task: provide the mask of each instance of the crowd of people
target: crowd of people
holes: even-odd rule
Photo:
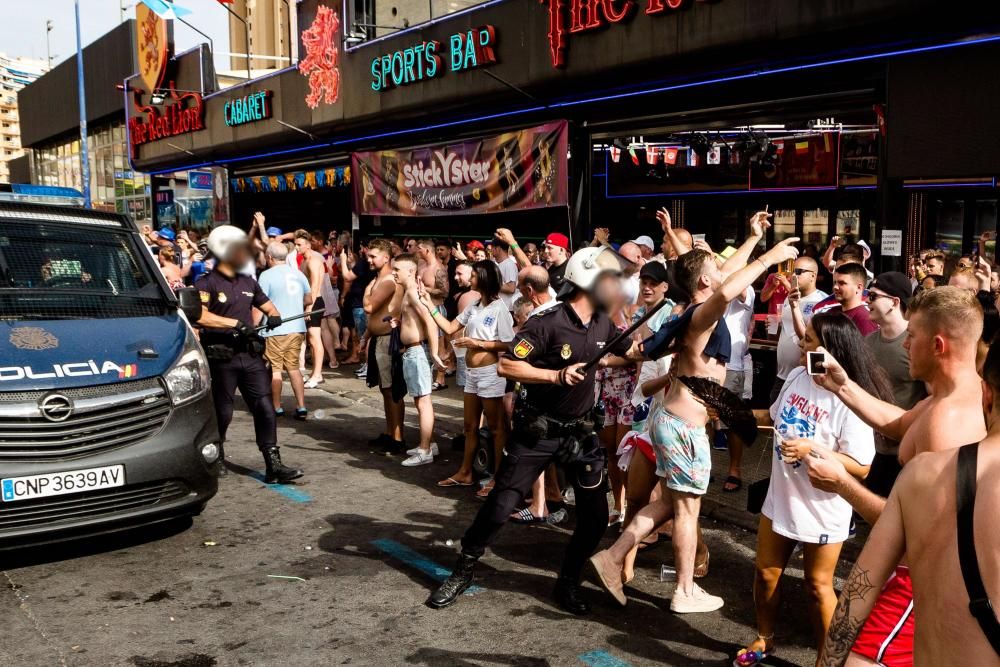
[[[609,350],[592,375],[578,363],[579,349],[541,336],[539,321],[557,328],[578,323],[580,286],[572,261],[578,261],[566,236],[554,231],[540,244],[520,244],[508,228],[463,244],[444,239],[376,238],[354,246],[350,235],[268,227],[258,212],[248,235],[254,255],[242,272],[257,277],[261,289],[282,317],[265,332],[274,416],[283,417],[283,373],[287,373],[298,419],[308,418],[304,389],[324,383],[323,368],[347,364],[383,397],[385,428],[369,442],[409,466],[430,465],[438,455],[433,395],[453,382],[463,388],[464,455],[459,468],[437,483],[444,488],[474,487],[487,506],[467,535],[456,571],[429,601],[433,607],[448,606],[471,581],[473,564],[502,523],[557,523],[567,518],[558,466],[546,458],[512,481],[507,442],[517,431],[517,403],[535,382],[590,389],[599,415],[593,423],[607,463],[610,503],[578,503],[577,514],[608,511],[598,524],[621,528],[615,544],[589,557],[597,581],[623,606],[639,546],[670,534],[678,583],[669,607],[676,613],[710,612],[725,604],[694,581],[708,576],[710,556],[697,524],[701,499],[713,482],[730,494],[743,488],[743,449],[749,445],[694,388],[692,379],[706,378],[744,399],[754,398],[750,339],[756,335],[755,300],[767,302],[767,324],[776,340],[776,373],[764,410],[754,411],[771,469],[766,488],[748,489],[760,502],[753,594],[758,634],[733,659],[738,667],[760,664],[777,649],[780,580],[798,544],[802,546],[805,583],[820,665],[910,665],[916,652],[938,657],[923,664],[993,664],[990,640],[962,606],[961,565],[955,550],[958,502],[953,479],[967,444],[995,439],[994,400],[1000,391],[1000,350],[990,350],[999,323],[997,268],[986,260],[989,236],[951,268],[936,250],[913,256],[907,272],[870,273],[871,249],[834,237],[824,254],[791,238],[764,249],[770,213],[756,212],[741,246],[718,251],[673,222],[665,209],[658,212],[662,244],[645,235],[616,245],[608,228],[595,229],[590,248],[613,249],[620,263],[614,295],[599,302],[615,332],[638,325],[626,347]],[[196,233],[143,230],[171,287],[190,284],[212,264]],[[576,588],[579,566],[594,550],[575,533],[556,595],[561,605],[576,614],[588,611]],[[838,600],[833,578],[843,544],[852,536],[856,517],[875,527]],[[993,548],[978,550],[988,589],[997,590],[996,539],[982,525],[969,534]],[[1000,473],[1000,458],[980,446],[981,503],[992,509],[1000,500],[986,482]],[[541,345],[571,365],[543,378],[513,364],[536,359]],[[494,474],[477,481],[473,463],[485,428],[491,442]],[[418,414],[419,442],[410,448],[404,439],[403,420],[407,395]],[[713,481],[711,448],[728,450],[728,467]]]

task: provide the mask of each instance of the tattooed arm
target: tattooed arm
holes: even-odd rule
[[[817,663],[817,667],[840,667],[845,664],[855,640],[868,617],[885,583],[905,553],[905,541],[904,528],[898,493],[901,485],[897,482],[881,516],[875,525],[863,550],[846,581],[838,601],[824,645]]]

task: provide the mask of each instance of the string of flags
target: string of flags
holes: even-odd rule
[[[324,188],[345,187],[349,186],[351,182],[351,168],[347,166],[304,171],[290,172],[281,174],[243,177],[234,177],[230,179],[230,184],[233,191],[239,193],[282,192],[300,190],[311,190]]]

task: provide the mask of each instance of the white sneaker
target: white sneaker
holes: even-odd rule
[[[725,601],[720,597],[711,595],[696,584],[694,584],[691,595],[687,595],[678,587],[671,601],[670,608],[672,612],[680,614],[691,613],[702,613],[715,611],[723,607]]]
[[[426,451],[418,447],[413,448],[406,451],[406,455],[412,456],[424,451]],[[437,443],[431,443],[430,449],[431,455],[435,456],[439,455],[439,449]]]
[[[406,467],[414,467],[429,464],[434,461],[434,454],[431,452],[427,452],[423,450],[417,450],[419,451],[403,461],[402,460],[402,465]]]
[[[355,375],[359,376],[363,376],[366,375],[367,371],[367,363],[364,363],[360,365],[360,367],[355,371]]]
[[[326,379],[320,378],[319,380],[311,379],[305,382],[304,385],[307,388],[313,389],[324,383]]]

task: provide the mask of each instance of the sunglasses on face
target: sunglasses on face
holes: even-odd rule
[[[892,296],[885,294],[881,294],[870,291],[868,293],[868,299],[869,303],[870,303],[879,299],[887,299],[892,300]]]
[[[797,268],[792,272],[797,276],[802,275],[806,273],[814,273],[816,272],[808,269],[801,268]]]

